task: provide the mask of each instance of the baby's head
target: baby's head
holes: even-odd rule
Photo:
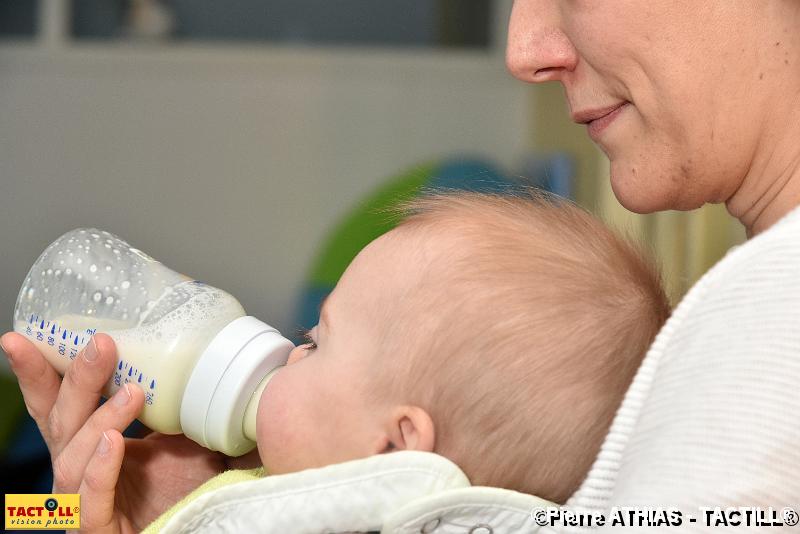
[[[585,476],[638,365],[670,310],[655,269],[636,248],[615,236],[595,218],[570,203],[532,194],[505,196],[470,193],[451,193],[424,197],[410,204],[411,215],[393,230],[372,242],[354,259],[321,309],[320,323],[309,332],[310,343],[293,349],[288,365],[267,385],[259,406],[257,435],[261,459],[270,474],[279,474],[404,449],[432,451],[449,458],[461,467],[473,484],[506,487],[563,503]]]

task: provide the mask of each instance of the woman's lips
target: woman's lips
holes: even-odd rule
[[[587,127],[588,134],[593,141],[598,142],[601,134],[620,114],[629,104],[628,102],[623,102],[623,103],[595,119],[588,122]]]

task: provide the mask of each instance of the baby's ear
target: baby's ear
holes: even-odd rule
[[[395,450],[412,450],[428,452],[433,452],[435,443],[435,431],[433,422],[429,414],[422,408],[415,406],[401,406],[394,409],[390,422],[388,437],[389,442],[384,452]]]

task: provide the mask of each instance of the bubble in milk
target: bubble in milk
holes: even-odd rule
[[[112,269],[111,265],[106,265],[105,270],[109,272],[112,270]]]
[[[99,303],[102,298],[102,295],[100,291],[94,293],[93,298],[94,301]]]
[[[105,301],[107,305],[110,305],[114,303],[114,299],[113,296],[108,296]]]
[[[121,281],[121,285],[122,289],[128,289],[130,286],[130,281],[126,280],[122,282]]]
[[[91,271],[89,272],[95,273],[97,271],[97,267],[96,264],[92,264],[89,269]]]
[[[83,259],[79,257],[76,259],[76,263],[78,264],[82,264]]]

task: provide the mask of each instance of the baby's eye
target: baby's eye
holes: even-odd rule
[[[302,346],[305,350],[310,351],[317,349],[317,345],[312,335],[312,330],[306,329],[300,329],[298,332],[299,336],[303,338],[306,343]]]

